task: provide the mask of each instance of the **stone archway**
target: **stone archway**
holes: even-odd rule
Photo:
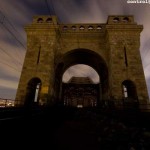
[[[137,95],[136,88],[135,84],[130,80],[126,80],[122,82],[123,90],[124,90],[123,93],[124,91],[124,96],[125,98],[129,97],[130,98],[137,99]]]
[[[39,103],[40,93],[41,88],[41,84],[42,84],[40,79],[36,77],[29,80],[31,81],[28,82],[26,95],[25,100],[25,101],[24,105],[27,106],[32,106]]]
[[[65,71],[71,66],[77,64],[85,64],[90,66],[97,71],[98,74],[100,78],[101,82],[100,86],[101,92],[101,98],[100,96],[99,100],[104,100],[109,98],[108,92],[109,94],[108,75],[108,69],[106,64],[104,60],[100,55],[93,51],[86,49],[74,49],[76,50],[72,50],[64,54],[62,58],[58,64],[56,66],[55,75],[54,92],[55,90],[54,96],[54,100],[55,98],[56,102],[61,101],[62,82],[62,76]]]
[[[122,101],[122,90],[120,86],[123,81],[129,78],[136,83],[137,96],[140,104],[147,104],[149,99],[146,85],[145,81],[144,72],[142,66],[139,49],[140,43],[140,34],[144,26],[137,24],[134,20],[134,16],[126,15],[115,15],[108,16],[107,23],[84,23],[66,24],[58,22],[57,16],[45,16],[41,15],[33,17],[33,22],[25,26],[25,30],[27,34],[27,50],[21,74],[16,96],[16,105],[20,106],[24,104],[27,89],[26,88],[29,80],[37,76],[41,78],[42,84],[40,95],[40,101],[45,105],[52,104],[57,100],[56,102],[61,99],[62,76],[65,70],[71,66],[77,64],[85,64],[90,66],[97,71],[100,77],[101,81],[101,91],[102,95],[99,100],[103,100],[112,98],[115,103]]]

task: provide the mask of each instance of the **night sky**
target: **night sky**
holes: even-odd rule
[[[135,21],[139,24],[143,24],[144,28],[141,34],[141,45],[140,49],[143,66],[147,85],[150,96],[150,28],[150,20],[149,16],[150,12],[150,4],[128,4],[126,0],[78,0],[0,0],[0,98],[15,99],[16,91],[18,84],[25,55],[26,51],[26,34],[24,30],[24,26],[31,23],[33,15],[57,15],[60,22],[65,23],[106,23],[108,15],[134,15]],[[73,75],[78,76],[90,76],[94,82],[98,82],[99,78],[95,71],[91,68],[87,66],[83,65],[84,66],[78,65],[77,66],[70,68],[63,77],[63,80],[66,81]]]

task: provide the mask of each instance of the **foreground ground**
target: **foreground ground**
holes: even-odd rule
[[[57,150],[113,150],[150,150],[150,114],[145,112],[136,111],[130,110],[123,111],[119,110],[101,110],[97,108],[93,109],[80,109],[60,107],[48,107],[46,108],[27,109],[19,109],[16,111],[8,111],[8,113],[1,111],[1,119],[0,123],[1,129],[0,140],[2,143],[6,142],[14,141],[12,146],[16,147],[23,146],[21,149],[30,149],[31,145],[34,146],[34,149],[40,148],[42,150],[48,149]],[[5,147],[10,146],[6,144]]]

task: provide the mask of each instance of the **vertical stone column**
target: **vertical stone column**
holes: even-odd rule
[[[33,19],[33,23],[25,27],[25,30],[27,34],[27,49],[23,67],[22,70],[19,84],[16,97],[16,105],[24,105],[25,99],[27,93],[27,89],[28,83],[31,79],[36,78],[38,78],[41,83],[41,87],[39,97],[39,104],[42,105],[46,105],[50,101],[52,100],[54,81],[54,56],[55,50],[54,46],[56,45],[57,37],[57,32],[58,28],[56,16],[35,16]]]
[[[112,16],[112,17],[109,18],[108,23],[106,26],[109,46],[109,58],[110,56],[109,62],[110,82],[111,94],[114,99],[118,99],[119,100],[123,99],[123,92],[122,85],[123,81],[124,81],[128,80],[133,82],[135,86],[137,94],[137,100],[138,98],[140,104],[147,103],[148,101],[148,95],[145,78],[139,49],[140,47],[140,34],[143,28],[143,26],[141,25],[137,25],[134,21],[133,16],[130,16],[128,19],[122,16],[118,17],[117,18]],[[127,22],[123,22],[125,18]]]

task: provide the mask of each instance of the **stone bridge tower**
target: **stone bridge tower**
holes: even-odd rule
[[[144,103],[148,103],[148,94],[142,64],[139,48],[140,46],[140,34],[143,28],[143,26],[136,23],[133,16],[122,16],[119,15],[115,16],[108,16],[107,23],[98,23],[90,24],[92,23],[80,24],[65,24],[59,23],[56,16],[35,16],[32,23],[26,26],[25,29],[27,36],[27,49],[16,97],[16,105],[31,105],[34,103],[41,105],[45,104],[46,105],[55,103],[61,101],[62,81],[62,76],[68,67],[77,64],[85,64],[90,66],[96,70],[100,78],[100,96],[99,101],[112,100],[116,103],[122,104],[125,101],[137,101],[141,104]]]

